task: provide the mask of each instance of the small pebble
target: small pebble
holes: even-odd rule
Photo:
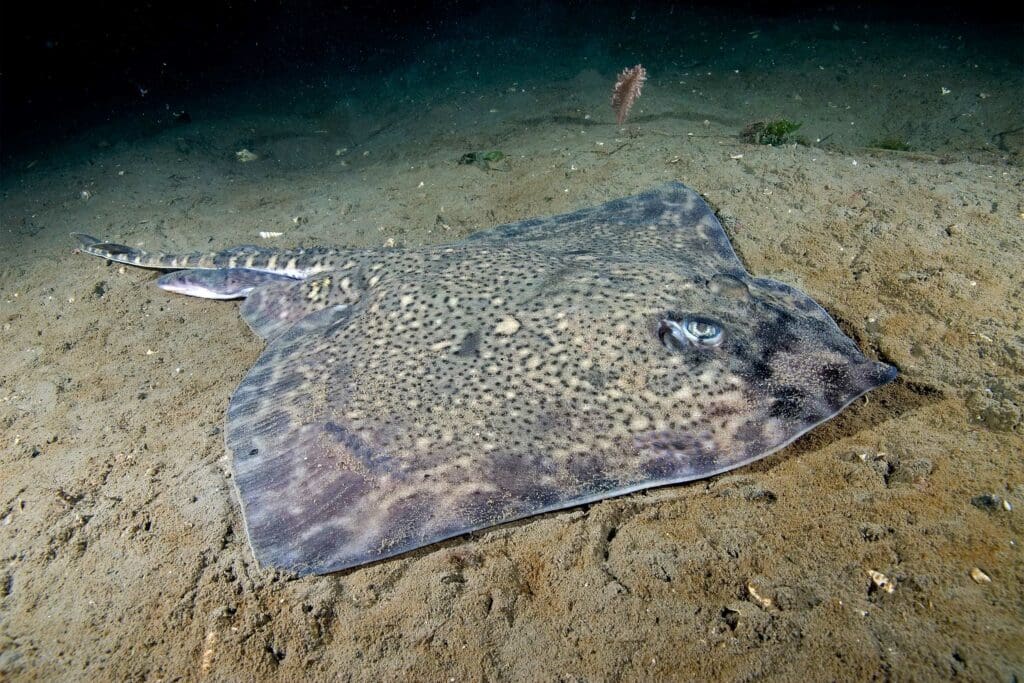
[[[876,588],[891,594],[895,591],[896,585],[895,580],[890,579],[885,575],[875,570],[868,570],[868,574]]]
[[[1004,502],[998,495],[990,494],[981,494],[971,498],[971,504],[977,508],[990,512],[994,512],[1003,507]]]
[[[970,574],[971,578],[978,584],[987,584],[992,582],[992,579],[984,572],[978,567],[971,568]]]

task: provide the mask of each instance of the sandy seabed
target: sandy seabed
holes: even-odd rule
[[[388,108],[370,96],[311,100],[284,113],[266,108],[196,104],[186,125],[169,117],[114,123],[7,164],[2,183],[0,283],[0,677],[15,680],[342,680],[540,680],[813,678],[848,680],[1019,680],[1024,673],[1024,467],[1021,462],[1024,383],[1024,223],[1020,76],[938,54],[931,60],[849,59],[841,80],[814,62],[786,73],[656,68],[630,121],[618,128],[606,103],[615,70],[582,68],[564,78],[429,91],[419,84]],[[221,433],[226,401],[264,346],[241,321],[234,304],[176,297],[154,287],[155,274],[74,254],[72,230],[165,251],[223,248],[238,244],[412,247],[455,240],[496,224],[562,212],[634,193],[674,178],[700,191],[716,210],[748,271],[795,285],[821,303],[870,356],[898,365],[901,377],[769,459],[710,480],[640,493],[511,524],[333,576],[297,579],[257,567],[246,542]],[[743,143],[737,134],[752,120],[796,111],[806,143],[771,147]],[[463,153],[494,149],[506,154],[501,165],[458,164]],[[871,141],[897,133],[914,141],[909,152],[876,150]],[[245,147],[260,158],[242,163],[235,154]],[[265,242],[259,231],[284,233]]]

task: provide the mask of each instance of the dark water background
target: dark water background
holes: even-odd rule
[[[855,96],[864,84],[855,80],[843,83],[843,68],[874,60],[882,69],[896,60],[926,60],[933,68],[973,61],[990,76],[1005,77],[1016,110],[1003,118],[1020,122],[1024,63],[1024,10],[995,3],[933,2],[867,5],[798,3],[558,2],[507,3],[462,1],[401,3],[345,2],[188,2],[168,3],[20,3],[3,8],[0,122],[3,156],[47,146],[100,124],[116,123],[130,137],[134,126],[157,127],[189,120],[207,106],[229,116],[252,107],[283,112],[308,107],[310,102],[372,94],[381,112],[402,108],[403,102],[457,89],[555,81],[591,68],[609,74],[639,61],[649,69],[652,85],[667,72],[732,70],[756,76],[742,85],[749,91],[775,87],[772,77],[799,79],[815,67],[835,69],[835,78]],[[913,147],[958,147],[956,131],[929,141],[917,140]],[[914,137],[912,125],[903,136]]]

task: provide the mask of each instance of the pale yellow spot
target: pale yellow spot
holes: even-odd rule
[[[414,300],[414,297],[410,295],[405,295],[400,298],[400,302],[399,302],[402,307],[406,307],[412,304]]]
[[[516,333],[521,327],[521,323],[513,317],[506,317],[497,324],[494,329],[494,333],[501,335],[511,335]]]
[[[642,431],[648,428],[650,424],[649,420],[646,416],[639,414],[635,414],[630,421],[629,426],[632,431]]]

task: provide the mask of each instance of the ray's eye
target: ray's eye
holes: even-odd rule
[[[722,341],[723,333],[721,326],[709,319],[696,317],[688,317],[683,321],[682,330],[689,341],[700,346],[711,347],[716,346]]]
[[[717,322],[707,318],[696,316],[687,316],[679,320],[668,318],[662,320],[657,333],[663,344],[668,345],[670,340],[679,346],[694,346],[702,348],[709,348],[718,346],[722,341],[724,336],[723,329]]]

